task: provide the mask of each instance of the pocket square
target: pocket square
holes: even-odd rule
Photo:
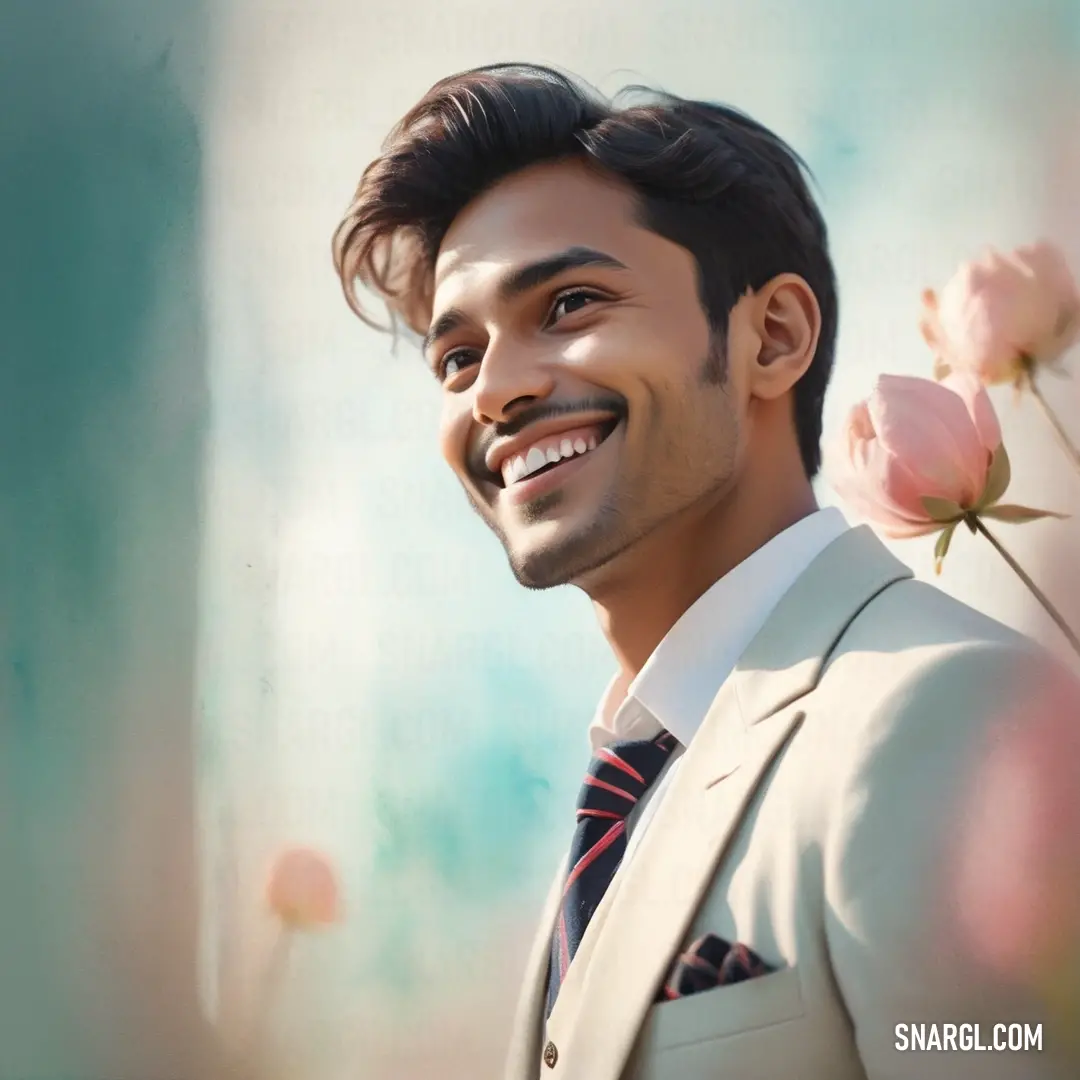
[[[715,988],[739,982],[769,973],[773,969],[745,945],[729,942],[713,934],[706,934],[693,943],[690,949],[680,955],[657,997],[660,1002],[672,1000]]]

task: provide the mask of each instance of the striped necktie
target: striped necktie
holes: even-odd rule
[[[616,742],[597,751],[592,760],[578,799],[577,824],[568,862],[569,870],[552,940],[547,999],[547,1016],[551,1012],[567,970],[580,944],[586,929],[625,854],[627,843],[626,821],[628,816],[641,798],[657,780],[676,742],[669,732],[663,731],[652,739]]]

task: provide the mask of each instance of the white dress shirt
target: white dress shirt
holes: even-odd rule
[[[593,751],[615,740],[649,738],[666,728],[684,750],[693,739],[719,689],[778,603],[813,560],[849,527],[840,510],[829,508],[814,512],[776,536],[711,586],[679,619],[654,650],[620,703],[618,696],[619,675],[612,679],[600,700],[589,733]],[[678,749],[653,791],[627,822],[628,844],[622,865],[628,862],[680,765]]]

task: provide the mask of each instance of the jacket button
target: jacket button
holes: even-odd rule
[[[553,1042],[549,1041],[546,1045],[543,1052],[543,1059],[548,1068],[554,1068],[558,1059],[558,1052],[557,1048]]]

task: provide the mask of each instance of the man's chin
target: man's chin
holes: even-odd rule
[[[506,549],[511,569],[517,582],[528,589],[542,590],[564,585],[580,584],[609,562],[621,550],[623,545],[613,544],[610,537],[601,536],[596,528],[586,528],[571,534],[553,535],[544,542],[516,547],[506,543]]]

